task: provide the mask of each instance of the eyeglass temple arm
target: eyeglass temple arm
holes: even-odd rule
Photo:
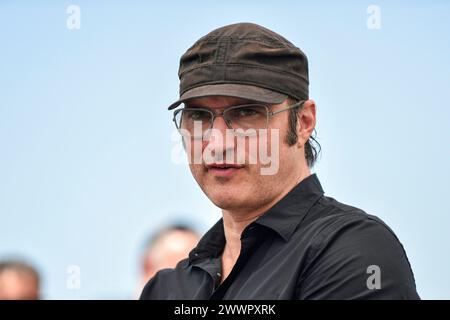
[[[272,116],[278,114],[278,113],[286,111],[300,106],[306,102],[307,101],[304,100],[300,101],[294,104],[283,109],[271,112],[268,113]]]

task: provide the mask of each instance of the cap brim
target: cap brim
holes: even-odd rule
[[[278,104],[283,102],[287,97],[287,95],[264,88],[251,85],[235,84],[211,84],[193,88],[187,91],[180,97],[180,99],[173,103],[168,108],[169,110],[173,109],[190,99],[211,96],[224,96],[233,97],[271,104]]]

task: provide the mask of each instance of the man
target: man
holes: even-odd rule
[[[317,176],[309,171],[318,156],[312,135],[316,122],[316,105],[308,96],[308,63],[304,53],[283,37],[263,27],[248,23],[239,23],[216,29],[200,39],[182,56],[180,63],[180,99],[171,105],[169,110],[185,104],[174,112],[174,121],[183,137],[191,171],[198,184],[212,202],[222,209],[223,217],[203,237],[187,259],[181,261],[175,268],[160,271],[148,282],[141,295],[141,299],[418,299],[413,274],[402,246],[392,231],[379,218],[325,196]],[[274,163],[275,170],[264,171]],[[264,156],[268,148],[270,156]],[[258,147],[256,152],[252,144]]]
[[[23,262],[10,260],[6,261],[0,262],[0,300],[37,300],[40,296],[40,281],[38,272],[31,266]]]
[[[140,294],[145,284],[160,270],[168,268],[174,268],[179,261],[187,257],[189,253],[197,244],[199,240],[199,237],[196,231],[186,226],[179,224],[175,225],[172,225],[159,231],[149,239],[145,246],[141,262],[141,275],[139,293]]]

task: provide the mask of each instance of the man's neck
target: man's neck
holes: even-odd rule
[[[258,218],[262,214],[259,210],[244,216],[233,216],[233,214],[227,211],[223,211],[223,216],[224,230],[226,242],[224,250],[224,254],[230,259],[235,261],[240,254],[241,244],[240,238],[243,231],[247,226]]]
[[[240,211],[239,212],[227,210],[222,210],[223,220],[225,239],[226,241],[222,259],[227,259],[235,262],[239,256],[241,248],[241,235],[244,229],[278,202],[293,188],[304,179],[309,176],[311,173],[308,169],[301,177],[293,181],[292,185],[290,184],[275,198],[270,202],[255,210],[247,211],[244,212]]]

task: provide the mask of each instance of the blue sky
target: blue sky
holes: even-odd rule
[[[297,1],[241,1],[220,3],[206,1],[151,3],[140,1],[39,1],[0,1],[0,257],[18,255],[38,265],[44,279],[43,297],[51,299],[128,298],[133,296],[137,282],[138,258],[142,244],[148,235],[162,225],[181,220],[192,223],[203,233],[220,217],[220,213],[201,192],[185,165],[175,164],[171,159],[174,142],[171,115],[165,107],[178,96],[177,70],[180,56],[197,39],[217,27],[236,22],[255,22],[280,33],[303,50],[310,61],[310,96],[317,102],[317,130],[323,153],[315,169],[327,195],[378,216],[391,226],[405,247],[415,274],[418,291],[423,298],[450,298],[450,204],[446,200],[449,195],[450,79],[450,4],[445,1],[350,1],[307,4]],[[66,8],[73,3],[81,8],[81,30],[68,30]],[[67,268],[70,264],[80,266],[82,286],[76,290],[66,288]],[[367,6],[378,5],[381,11],[381,30],[367,29]]]

